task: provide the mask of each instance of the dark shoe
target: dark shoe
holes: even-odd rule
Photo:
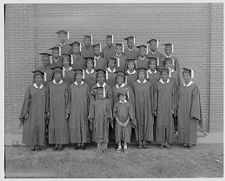
[[[77,145],[73,148],[76,150],[80,149],[82,147],[80,145],[76,144]]]
[[[33,147],[29,150],[34,151],[36,150],[36,146]]]
[[[165,148],[169,149],[170,147],[170,146],[166,141],[165,146]]]
[[[81,145],[80,148],[80,149],[85,150],[86,148],[86,146],[85,145]]]
[[[160,147],[161,149],[165,148],[165,144],[163,143],[161,143]]]
[[[55,151],[57,151],[58,147],[58,145],[55,145],[52,150]]]
[[[62,151],[64,149],[62,145],[59,145],[58,149],[56,150],[58,151]]]

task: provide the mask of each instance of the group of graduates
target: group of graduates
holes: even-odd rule
[[[154,140],[159,143],[161,148],[169,148],[174,141],[175,136],[177,136],[180,144],[183,144],[185,148],[191,148],[196,145],[197,131],[197,124],[202,125],[202,116],[199,90],[196,84],[191,80],[194,76],[194,71],[188,68],[183,68],[182,71],[183,82],[181,84],[179,62],[173,55],[173,43],[165,43],[165,54],[160,53],[158,49],[159,43],[158,39],[152,39],[147,42],[150,45],[142,44],[135,47],[135,36],[130,36],[124,39],[127,41],[127,47],[124,51],[124,44],[119,42],[114,44],[114,39],[113,35],[106,35],[106,46],[102,50],[101,43],[93,43],[93,39],[91,35],[84,35],[83,48],[81,43],[76,41],[68,44],[69,32],[62,30],[57,32],[59,39],[59,44],[49,49],[51,53],[41,53],[43,65],[32,72],[34,73],[33,79],[33,83],[27,88],[19,119],[23,129],[23,143],[32,146],[31,150],[43,150],[48,144],[52,145],[52,149],[56,151],[62,151],[66,144],[73,144],[75,149],[86,149],[86,143],[93,142],[97,142],[97,149],[101,152],[105,152],[109,141],[116,142],[118,152],[124,151],[127,152],[127,146],[131,141],[137,143],[139,148],[148,148]]]

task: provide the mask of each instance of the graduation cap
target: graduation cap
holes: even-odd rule
[[[111,61],[115,61],[113,62],[116,63],[118,59],[118,57],[110,56],[108,59],[108,64],[110,60]]]
[[[92,45],[93,47],[93,48],[97,46],[98,47],[100,48],[100,51],[101,53],[102,49],[101,43],[96,43]]]
[[[126,75],[126,73],[121,69],[117,69],[116,74],[117,74],[116,77],[121,76],[121,77],[125,77]]]
[[[35,76],[38,75],[44,75],[44,72],[38,69],[37,69],[33,71],[31,71]]]
[[[135,36],[131,36],[133,35],[129,36],[123,39],[126,40],[133,39],[134,41],[134,45],[135,43]]]
[[[77,45],[79,46],[80,53],[81,51],[81,43],[77,41],[75,41],[69,44],[70,46]]]
[[[59,47],[57,46],[55,46],[49,49],[50,50],[54,51],[52,50],[58,50],[59,52]]]
[[[104,74],[105,76],[106,72],[104,69],[105,68],[100,67],[96,68],[95,67],[95,71],[99,74]]]
[[[119,46],[123,47],[122,48],[122,52],[124,52],[124,43],[120,42],[122,43],[119,42],[114,45]]]
[[[159,58],[157,57],[147,57],[149,60],[148,64],[149,63],[150,65],[150,62],[155,61],[157,66],[159,66]]]
[[[69,32],[62,29],[56,32],[56,33],[60,35],[61,34],[67,35],[67,39],[69,39]]]
[[[54,63],[51,67],[51,69],[55,72],[53,73],[58,72],[62,73],[62,66],[61,66],[57,64],[54,65]]]
[[[112,40],[112,44],[114,41],[114,35],[112,34],[110,35],[106,35],[106,39],[109,38],[113,39]]]
[[[93,43],[93,36],[91,35],[81,35],[85,38],[83,39],[88,38],[90,38],[91,42],[92,45]]]
[[[159,39],[151,38],[153,39],[151,39],[148,41],[146,42],[150,44],[153,40],[154,41],[157,43],[157,49],[159,46]]]
[[[169,47],[171,47],[172,54],[174,52],[174,48],[173,43],[168,42],[170,43],[166,43],[162,44],[166,47],[164,48]]]
[[[52,54],[48,53],[39,53],[40,55],[48,57],[52,56]]]
[[[138,73],[142,72],[146,72],[147,68],[146,68],[142,66],[137,68]]]
[[[127,65],[127,67],[129,63],[133,63],[136,69],[137,65],[137,59],[133,58],[128,58],[130,59],[126,59]]]
[[[194,78],[194,70],[193,69],[185,68],[181,68],[183,69],[183,73],[187,72],[190,76],[192,78]]]
[[[162,75],[163,72],[167,72],[167,75],[168,73],[170,78],[171,76],[171,72],[169,68],[162,67],[158,67],[157,69]]]
[[[135,47],[139,48],[140,51],[140,47],[141,48],[143,47],[147,49],[146,55],[147,53],[148,55],[148,46],[144,44],[141,44]]]
[[[74,68],[76,69],[72,69],[75,73],[75,75],[80,74],[81,74],[83,79],[85,78],[85,73],[83,69],[79,68]]]
[[[117,96],[120,97],[120,95],[121,95],[125,96],[129,98],[128,94],[129,96],[129,92],[125,89],[119,89],[118,94],[117,92]]]

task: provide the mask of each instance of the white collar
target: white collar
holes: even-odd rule
[[[146,83],[147,81],[145,78],[143,82],[141,82],[138,78],[137,82],[140,83]]]
[[[92,74],[94,71],[94,69],[91,69],[90,73],[87,68],[86,70],[87,75],[88,74]]]
[[[116,53],[116,56],[119,57],[123,54],[120,54],[120,55]]]
[[[62,68],[66,71],[72,70],[72,69],[71,65],[68,69],[65,69],[65,67]]]
[[[139,56],[139,59],[144,60],[145,59],[145,55],[143,58]]]
[[[58,58],[53,58],[53,59],[56,63],[59,59],[59,56]]]
[[[183,85],[186,87],[188,87],[194,83],[193,81],[190,81],[186,86],[184,82],[183,81]]]
[[[127,70],[127,73],[130,75],[132,75],[136,73],[136,70],[134,68],[133,72],[130,72],[130,70]]]
[[[96,83],[97,87],[105,87],[106,85],[105,81],[102,86],[99,85],[101,84],[97,83],[97,85]]]
[[[153,54],[155,54],[158,50],[157,48],[155,52],[150,51],[152,50],[150,48],[149,51]]]
[[[125,86],[127,84],[123,83],[122,83],[120,87],[117,83],[116,86],[117,90],[118,89]]]
[[[116,69],[114,67],[112,71],[108,66],[107,71],[111,73],[117,72],[116,71]]]
[[[166,55],[167,58],[169,58],[173,55],[171,54],[168,56]]]
[[[42,89],[43,88],[43,84],[39,85],[41,86],[39,88],[35,82],[33,85],[33,86],[38,89]]]
[[[59,84],[63,83],[63,82],[62,78],[59,82],[60,83],[56,83],[55,78],[53,81],[54,84]]]
[[[62,47],[66,44],[64,41],[63,45],[61,42],[60,45]]]
[[[80,85],[83,85],[84,83],[84,81],[81,81]],[[74,84],[77,85],[78,85],[77,81],[75,81]]]
[[[127,103],[127,102],[126,98],[124,101],[120,100],[119,103]]]
[[[98,57],[96,56],[93,58],[97,60],[100,58],[100,54]]]
[[[166,84],[165,83],[162,79],[162,78],[158,81],[161,82],[162,84]],[[170,79],[168,78],[166,83],[169,83]]]
[[[133,51],[134,50],[134,46],[132,49],[128,48],[129,51]]]
[[[172,74],[173,71],[174,73],[174,69],[173,68],[169,68]]]
[[[157,73],[157,72],[156,68],[154,72],[152,72],[149,68],[148,73],[152,74],[155,73],[153,74]]]

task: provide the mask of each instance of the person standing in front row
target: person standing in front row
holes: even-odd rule
[[[49,105],[48,106],[49,110],[48,111],[50,116],[49,119],[49,144],[55,145],[53,147],[53,151],[59,151],[63,150],[63,145],[65,145],[69,143],[69,129],[68,125],[69,111],[69,99],[68,84],[62,80],[62,67],[57,66],[52,68],[54,71],[52,80],[53,81],[48,84],[48,101]]]
[[[131,135],[131,130],[132,126],[136,131],[137,122],[136,124],[135,114],[132,106],[131,103],[127,102],[126,97],[127,99],[127,91],[125,90],[120,90],[118,93],[119,102],[115,103],[113,111],[113,116],[116,120],[115,129],[115,136],[116,142],[118,145],[117,152],[121,152],[122,148],[121,140],[124,144],[123,148],[125,153],[126,153],[128,149],[127,144],[130,143]]]
[[[112,110],[110,101],[107,99],[103,89],[105,88],[101,87],[95,87],[96,97],[95,101],[91,104],[90,105],[90,109],[88,118],[90,122],[90,128],[92,132],[92,140],[97,143],[97,149],[98,151],[103,153],[106,152],[109,139],[109,125],[110,123],[111,127],[113,126],[112,121]]]
[[[174,133],[174,122],[173,117],[175,117],[176,109],[176,98],[177,94],[176,91],[177,89],[176,84],[174,80],[169,78],[169,69],[164,68],[160,68],[161,75],[161,79],[157,82],[154,88],[154,113],[157,118],[156,127],[156,141],[160,143],[161,143],[161,148],[168,148],[170,147],[169,143],[173,143]]]
[[[146,80],[146,68],[144,67],[140,67],[136,70],[138,70],[138,79],[134,84],[135,105],[135,113],[137,121],[138,137],[138,148],[148,148],[149,144],[147,143],[153,141],[153,127],[154,119],[153,114],[152,99],[153,91],[151,88],[150,84],[151,83]]]
[[[139,54],[138,50],[135,48],[135,36],[129,36],[127,37],[123,40],[127,40],[127,47],[124,51],[125,56],[126,54],[127,59],[134,59],[138,58]]]
[[[196,145],[197,135],[197,125],[199,124],[202,129],[202,114],[200,97],[200,93],[198,87],[191,79],[194,78],[194,71],[191,69],[187,68],[183,68],[183,77],[184,81],[182,85],[180,86],[178,94],[178,109],[177,113],[178,117],[178,139],[181,144],[184,144],[184,148],[186,148],[191,149],[193,145]]]
[[[90,136],[88,119],[89,105],[89,97],[90,89],[88,85],[88,84],[83,81],[83,70],[81,69],[73,69],[74,72],[75,70],[75,81],[69,86],[70,98],[69,110],[70,114],[69,123],[70,143],[76,144],[75,145],[74,149],[80,149],[85,150],[86,148],[86,143],[90,142]]]
[[[33,151],[38,150],[42,150],[46,145],[46,139],[45,130],[47,115],[47,106],[46,91],[46,87],[42,84],[43,82],[44,73],[43,72],[39,70],[32,71],[33,74],[34,72],[33,80],[33,84],[28,87],[26,91],[22,107],[21,112],[19,117],[20,123],[23,127],[23,131],[22,140],[23,143],[32,146],[31,150]]]

